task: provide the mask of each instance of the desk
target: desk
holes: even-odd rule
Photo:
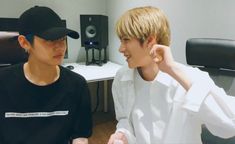
[[[62,65],[65,67],[69,65],[71,65],[75,68],[71,71],[73,71],[83,76],[87,81],[89,83],[91,82],[104,81],[104,112],[107,112],[108,110],[108,91],[107,80],[109,80],[113,79],[116,74],[116,73],[121,67],[121,65],[108,61],[108,62],[102,65],[103,66],[93,65],[85,65],[85,62],[81,63],[66,63]]]

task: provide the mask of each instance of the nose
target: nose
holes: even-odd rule
[[[119,48],[119,52],[122,53],[124,53],[125,49],[126,49],[124,45],[122,43]]]

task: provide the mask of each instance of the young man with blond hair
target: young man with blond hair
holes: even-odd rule
[[[118,122],[116,132],[111,135],[108,144],[201,144],[201,125],[205,124],[210,131],[215,135],[220,137],[227,138],[235,135],[235,99],[226,95],[223,89],[216,86],[207,73],[199,70],[176,62],[173,57],[170,48],[170,30],[168,21],[162,10],[149,6],[130,9],[124,13],[117,22],[116,29],[117,34],[120,39],[121,43],[119,50],[126,58],[128,65],[118,71],[114,80],[112,89],[116,115]]]

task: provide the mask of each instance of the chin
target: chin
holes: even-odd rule
[[[135,68],[137,68],[137,66],[130,63],[128,63],[128,67],[132,69]]]
[[[53,65],[61,65],[62,63],[62,59],[61,61],[56,61],[50,63]]]

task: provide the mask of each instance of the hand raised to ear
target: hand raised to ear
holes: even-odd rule
[[[174,78],[176,80],[187,90],[191,87],[192,84],[190,80],[187,76],[176,63],[173,58],[170,48],[170,47],[162,45],[155,44],[150,51],[150,54],[155,62],[157,63],[160,70],[168,74]]]
[[[175,64],[175,62],[172,55],[170,48],[170,47],[163,45],[162,45],[157,44],[153,45],[150,51],[150,55],[153,59],[158,65],[160,70],[164,72],[169,73],[171,69]]]

